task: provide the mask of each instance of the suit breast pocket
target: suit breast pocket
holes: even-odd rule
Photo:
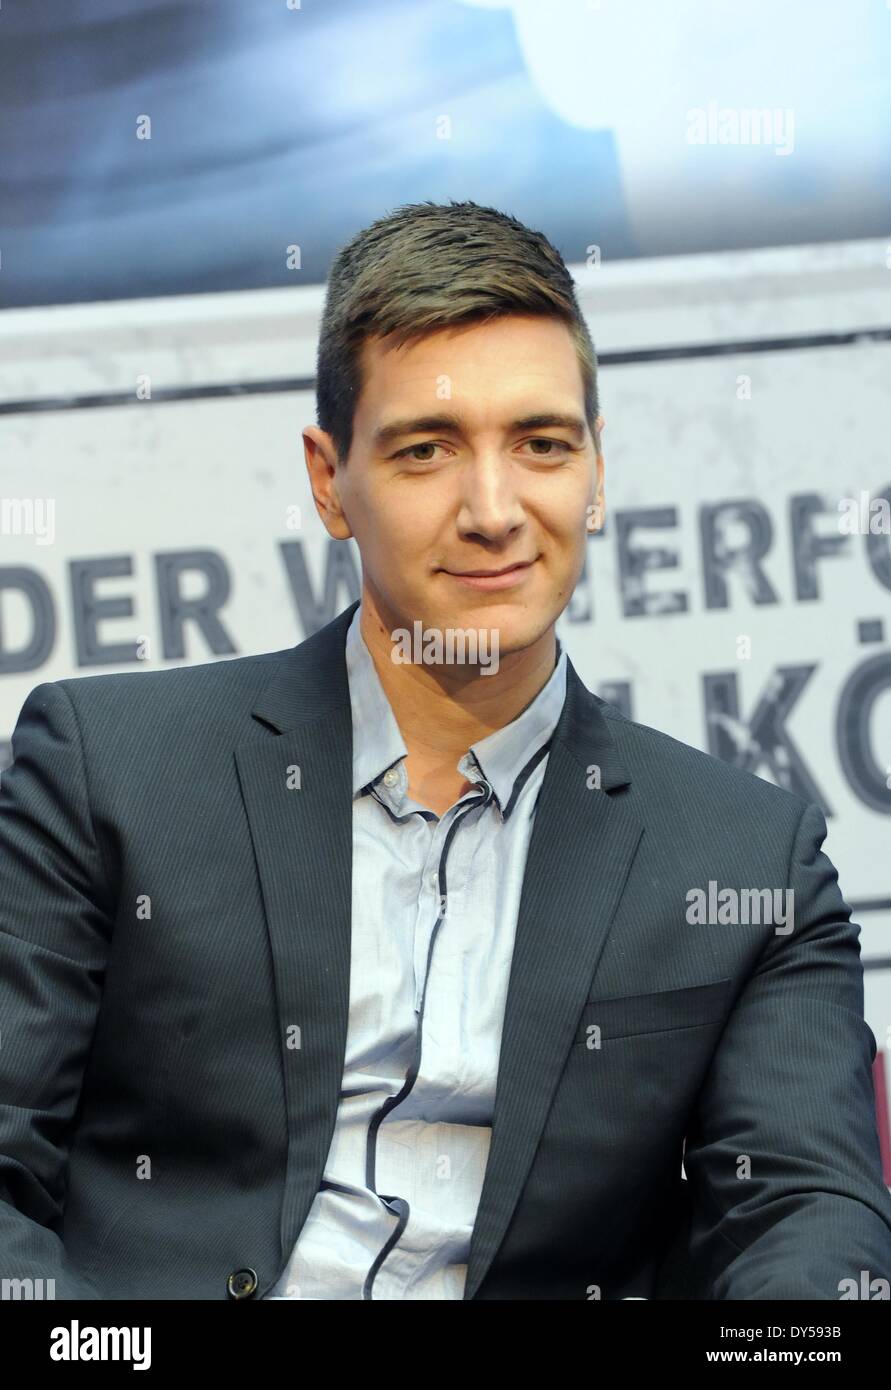
[[[584,1006],[574,1042],[578,1044],[587,1042],[593,1025],[599,1028],[601,1041],[629,1036],[697,1027],[718,1023],[723,1020],[732,983],[730,978],[704,984],[643,994],[588,1000]]]

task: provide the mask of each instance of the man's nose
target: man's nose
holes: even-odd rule
[[[464,534],[478,534],[493,542],[503,539],[523,523],[524,513],[509,463],[503,462],[499,456],[476,461],[467,469],[461,508],[457,524]]]

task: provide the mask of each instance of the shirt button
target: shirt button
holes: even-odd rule
[[[384,775],[383,780],[386,786],[391,787],[397,784],[399,777],[399,772],[394,768],[390,768]]]
[[[439,873],[435,872],[430,875],[430,885],[435,888],[438,888],[439,880],[438,874]]]

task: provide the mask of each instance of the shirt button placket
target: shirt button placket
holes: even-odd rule
[[[414,939],[414,1010],[419,1013],[425,984],[430,939],[438,914],[438,869],[429,867],[437,864],[441,852],[438,842],[439,825],[436,825],[430,851],[421,881]]]

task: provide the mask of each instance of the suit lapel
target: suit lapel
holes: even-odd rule
[[[347,629],[357,604],[282,658],[252,714],[278,732],[278,737],[254,737],[234,752],[261,885],[273,962],[288,1125],[287,1175],[281,1222],[282,1251],[289,1254],[321,1184],[341,1091],[349,1011],[352,862],[352,722],[344,650]],[[299,769],[300,788],[288,788],[294,769]]]
[[[526,863],[505,1012],[489,1158],[471,1243],[464,1298],[473,1299],[504,1237],[528,1173],[586,999],[642,833],[641,824],[614,791],[630,781],[621,766],[607,720],[569,662],[566,700],[556,729],[539,798]],[[588,789],[588,768],[600,768],[601,790]]]

